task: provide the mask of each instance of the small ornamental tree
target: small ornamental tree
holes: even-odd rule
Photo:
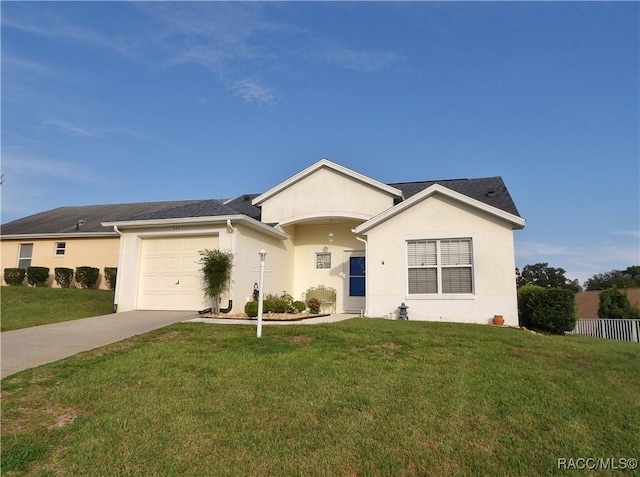
[[[626,319],[633,319],[640,318],[640,309],[639,309],[631,304],[626,293],[621,291],[615,286],[614,286],[603,291],[599,294],[599,305],[598,314],[599,318]]]
[[[70,288],[74,275],[74,270],[70,268],[58,267],[54,269],[54,278],[57,284],[62,288]]]
[[[204,276],[204,285],[203,290],[206,296],[213,299],[213,303],[212,310],[214,314],[218,314],[220,301],[222,293],[228,289],[231,276],[233,257],[232,252],[215,249],[205,249],[199,252],[201,257],[200,262]]]

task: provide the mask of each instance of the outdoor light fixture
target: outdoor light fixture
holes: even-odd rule
[[[328,236],[329,243],[332,244],[334,240],[334,235],[331,231]]]
[[[260,259],[259,285],[258,304],[258,315],[257,334],[257,338],[260,338],[262,333],[263,304],[263,297],[264,293],[263,289],[264,281],[264,275],[265,259],[267,252],[263,249],[258,252]]]

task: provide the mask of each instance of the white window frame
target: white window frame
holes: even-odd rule
[[[33,250],[34,244],[32,243],[21,243],[19,249],[18,259],[17,264],[17,268],[23,268],[26,270],[31,264],[33,257]],[[27,256],[23,256],[23,251],[25,248],[25,246],[31,246],[31,253]],[[21,266],[21,262],[25,261],[28,260],[28,264],[26,266],[22,267]]]
[[[314,252],[314,268],[317,270],[330,270],[332,261],[331,252],[326,252]],[[328,257],[328,263],[327,265],[325,258]]]
[[[472,237],[444,237],[440,238],[414,238],[406,240],[406,295],[408,299],[413,298],[473,298],[475,294],[475,271],[473,246],[474,242]],[[471,288],[470,292],[443,292],[443,271],[448,269],[470,269],[471,278]],[[430,292],[410,293],[410,269],[428,269],[435,270],[436,274],[436,292]],[[443,264],[443,243],[451,243],[453,242],[469,242],[469,254],[468,263],[463,263]],[[410,243],[419,243],[432,244],[425,246],[433,248],[433,244],[435,244],[435,260],[428,263],[411,263],[409,255]]]
[[[58,257],[60,257],[66,255],[66,242],[55,242],[54,255]]]

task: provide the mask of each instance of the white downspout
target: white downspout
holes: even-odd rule
[[[122,265],[124,242],[123,237],[123,233],[118,229],[117,225],[114,225],[113,228],[115,232],[119,235],[119,250],[116,280],[116,283],[114,299],[114,310],[117,314],[118,310],[118,306],[119,298],[122,276]]]
[[[366,273],[368,266],[367,267],[368,261],[368,243],[366,239],[362,238],[355,234],[355,229],[351,229],[352,233],[354,233],[354,237],[365,244],[365,305],[364,316],[368,316],[369,302],[369,281]]]

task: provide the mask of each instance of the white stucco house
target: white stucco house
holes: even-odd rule
[[[498,177],[386,184],[323,158],[260,195],[244,195],[230,201],[208,200],[104,223],[120,235],[116,300],[118,311],[141,309],[199,310],[211,306],[203,296],[198,252],[205,248],[218,248],[231,251],[234,255],[232,282],[226,299],[233,301],[233,312],[241,312],[258,279],[259,261],[258,250],[267,250],[264,292],[269,293],[287,292],[299,300],[310,287],[326,286],[337,290],[336,312],[360,313],[370,317],[393,317],[402,303],[408,306],[409,319],[459,322],[488,323],[495,314],[503,315],[506,324],[518,325],[515,275],[514,230],[522,229],[525,225],[502,179]]]

